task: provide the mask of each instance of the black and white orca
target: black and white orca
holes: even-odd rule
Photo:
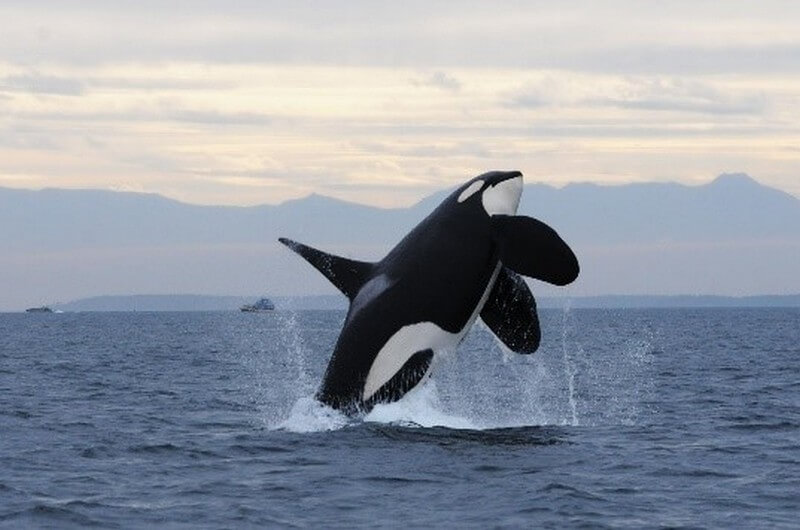
[[[522,173],[493,171],[481,175],[460,186],[399,242],[381,261],[374,263],[353,260],[332,255],[285,238],[278,240],[307,260],[350,299],[349,311],[316,398],[325,404],[349,413],[370,410],[376,403],[396,401],[429,376],[432,361],[437,353],[453,349],[459,344],[478,316],[509,349],[527,355],[539,347],[540,330],[534,297],[521,275],[562,286],[570,283],[578,277],[579,267],[575,254],[553,229],[536,219],[516,215],[523,187]]]

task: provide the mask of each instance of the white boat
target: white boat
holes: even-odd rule
[[[244,305],[239,309],[243,312],[263,312],[272,311],[276,308],[270,299],[266,298],[261,298],[254,304],[250,305],[250,304]]]
[[[42,306],[40,307],[34,307],[26,309],[27,314],[28,313],[53,313],[52,309],[46,306]]]

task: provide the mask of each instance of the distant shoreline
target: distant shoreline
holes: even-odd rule
[[[46,304],[65,310],[229,310],[254,301],[263,294],[336,293],[323,279],[277,242],[279,237],[290,236],[327,252],[368,261],[378,261],[442,201],[449,191],[437,191],[411,207],[381,209],[314,194],[282,204],[238,208],[188,205],[156,195],[94,190],[13,190],[0,187],[0,241],[4,242],[0,270],[0,310],[13,311]],[[571,299],[573,307],[798,305],[797,299],[688,296],[661,298],[660,294],[800,294],[800,199],[761,184],[745,174],[725,174],[703,185],[691,186],[667,182],[611,185],[572,184],[557,188],[541,182],[527,184],[517,214],[544,220],[566,240],[579,258],[582,274],[579,285],[563,290],[532,283],[540,306],[565,305],[561,295],[645,293],[652,296],[608,296]],[[249,295],[211,299],[201,296],[186,300],[136,298],[132,300],[75,300],[91,295],[132,295],[202,293]],[[289,307],[343,308],[346,300],[335,296],[290,301]]]
[[[610,309],[643,308],[669,308],[800,307],[800,294],[788,295],[725,296],[707,295],[613,295],[566,297],[539,297],[537,301],[538,308],[605,308]],[[261,296],[161,295],[113,295],[84,298],[62,304],[48,304],[52,309],[67,312],[118,312],[141,311],[236,311],[243,305],[257,300]],[[318,296],[270,297],[278,310],[347,309],[347,301],[342,295],[316,295]]]

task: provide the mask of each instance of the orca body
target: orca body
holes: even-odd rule
[[[540,332],[534,297],[520,274],[558,285],[567,285],[579,275],[579,265],[574,253],[552,228],[535,219],[516,215],[522,189],[522,173],[494,171],[478,176],[458,188],[410,232],[378,263],[369,263],[334,256],[285,238],[279,240],[308,261],[349,298],[350,304],[344,325],[316,397],[323,403],[349,413],[370,410],[376,403],[396,401],[427,377],[435,354],[456,348],[479,315],[496,336],[513,351],[525,354],[534,352],[539,346]]]

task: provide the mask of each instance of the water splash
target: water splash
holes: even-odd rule
[[[642,413],[647,411],[646,403],[652,392],[651,354],[656,348],[657,339],[644,321],[636,327],[623,329],[619,322],[623,319],[631,319],[630,315],[624,316],[613,310],[585,312],[576,312],[566,309],[562,314],[562,342],[561,347],[564,383],[571,420],[568,424],[585,426],[614,424],[631,425],[639,423]]]
[[[482,428],[466,418],[445,412],[440,400],[435,381],[430,381],[412,390],[399,401],[392,403],[376,405],[373,410],[364,417],[365,422],[392,424],[419,427],[445,427],[455,429],[467,429],[476,430]]]
[[[313,392],[313,384],[311,380],[306,360],[307,349],[305,344],[297,318],[297,311],[291,310],[278,313],[278,319],[279,341],[283,349],[286,353],[286,357],[293,364],[293,368],[296,374],[296,379],[291,389],[294,398],[299,399],[303,396]]]
[[[434,376],[442,393],[442,408],[449,413],[464,417],[475,426],[484,429],[497,429],[549,425],[562,425],[567,423],[564,408],[563,374],[559,364],[557,371],[548,345],[534,355],[522,355],[512,352],[483,325],[479,324],[470,333],[458,353],[439,366]]]
[[[368,414],[358,417],[350,417],[324,404],[309,396],[302,397],[296,401],[289,412],[287,417],[271,426],[269,430],[281,430],[297,433],[321,432],[337,430],[362,423],[374,423],[426,428],[437,427],[477,430],[483,428],[465,418],[450,414],[444,411],[441,405],[435,382],[429,381],[425,384],[414,389],[397,402],[376,405]]]
[[[283,430],[296,433],[304,433],[330,431],[337,430],[345,427],[350,423],[350,419],[339,411],[327,406],[310,396],[306,396],[297,400],[285,420],[272,427],[273,430]]]
[[[310,373],[308,359],[312,352],[306,343],[304,329],[297,312],[289,310],[260,315],[266,318],[253,321],[248,340],[250,344],[251,353],[245,358],[245,364],[249,367],[248,388],[252,400],[260,412],[258,420],[270,428],[279,423],[289,414],[291,405],[314,393],[313,377]]]
[[[575,383],[577,368],[570,355],[570,345],[569,334],[574,325],[574,321],[571,317],[571,303],[567,302],[564,307],[562,314],[562,340],[561,345],[563,358],[564,372],[566,380],[568,401],[571,415],[571,420],[568,425],[579,426],[577,406]]]
[[[477,325],[456,352],[436,357],[430,379],[396,403],[379,405],[362,418],[348,418],[310,398],[322,373],[340,323],[325,315],[285,313],[270,339],[269,370],[261,410],[268,428],[299,432],[326,431],[366,423],[477,430],[540,426],[588,426],[639,423],[652,393],[651,354],[658,338],[646,333],[652,323],[644,321],[640,326],[621,328],[615,315],[603,312],[575,310],[568,305],[562,310],[543,311],[543,329],[549,330],[539,351],[533,355],[520,355],[510,352],[482,325]]]

